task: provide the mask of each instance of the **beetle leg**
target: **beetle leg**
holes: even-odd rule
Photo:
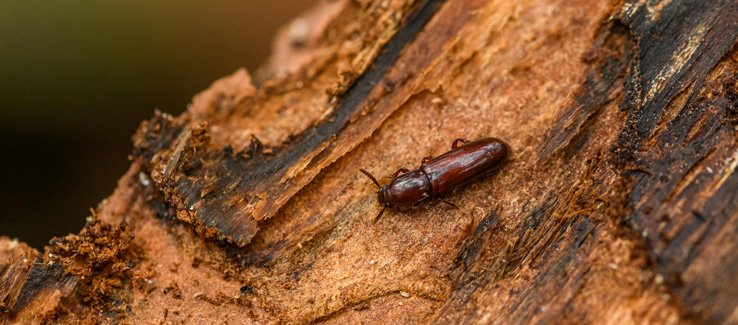
[[[452,203],[439,198],[438,200],[448,205],[449,205],[458,210],[460,210],[460,208],[456,205]]]
[[[408,169],[403,167],[403,168],[398,169],[392,176],[392,178],[398,177],[397,176],[401,173],[407,173],[409,171]]]
[[[469,141],[465,139],[461,138],[457,138],[456,140],[455,138],[452,144],[452,149],[456,149],[458,146],[458,142],[461,142],[465,144],[470,142]]]
[[[423,165],[427,162],[431,160],[433,158],[430,156],[426,156],[428,157],[424,157],[421,161],[421,165]]]

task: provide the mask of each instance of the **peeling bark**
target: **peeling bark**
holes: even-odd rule
[[[0,239],[0,320],[12,322],[258,322],[531,323],[636,323],[738,323],[738,255],[734,254],[738,240],[738,72],[735,45],[738,32],[738,1],[560,1],[327,1],[304,15],[309,30],[279,33],[272,58],[252,77],[241,69],[195,97],[188,111],[177,117],[158,112],[134,134],[133,163],[110,198],[101,203],[81,234],[52,240],[42,254],[10,239]],[[376,224],[376,190],[357,170],[362,167],[379,176],[447,151],[453,138],[475,139],[491,135],[511,144],[513,159],[498,172],[452,192],[443,198],[459,206],[459,211],[431,201],[409,211],[391,211]]]

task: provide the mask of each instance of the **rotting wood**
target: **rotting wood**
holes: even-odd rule
[[[352,61],[350,70],[339,71],[338,77],[324,81],[331,94],[317,109],[323,112],[309,127],[294,134],[290,134],[277,146],[263,147],[257,135],[241,150],[234,151],[232,146],[220,147],[210,141],[207,127],[197,126],[202,122],[185,114],[176,121],[159,118],[144,125],[135,138],[139,139],[136,147],[139,156],[144,156],[155,182],[162,186],[170,202],[178,207],[183,218],[196,224],[201,233],[227,240],[240,246],[246,245],[258,229],[257,222],[272,217],[286,201],[306,184],[323,168],[355,146],[376,128],[369,128],[363,123],[349,125],[360,114],[365,114],[367,98],[374,90],[389,91],[404,81],[386,79],[387,72],[405,47],[426,24],[443,0],[427,0],[419,3],[409,15],[402,12],[415,6],[399,3],[383,10],[393,13],[378,25],[387,25],[383,30],[369,29],[370,32],[382,32],[379,36],[360,35],[366,39],[364,46]],[[230,111],[224,119],[232,119],[253,107],[228,103],[234,106],[220,109]],[[250,105],[269,106],[272,96],[261,102],[257,93],[253,98],[240,98]],[[371,69],[366,70],[370,62],[362,57],[376,52]],[[402,16],[408,16],[404,25],[400,27]],[[376,117],[371,120],[377,124],[384,119]],[[314,106],[293,109],[316,110]],[[373,19],[376,15],[367,15],[367,19]],[[288,89],[284,97],[291,96]],[[405,74],[411,74],[414,70],[410,69]],[[282,98],[277,96],[276,101],[281,102]]]
[[[195,98],[189,111],[177,117],[159,113],[134,135],[134,162],[111,197],[101,204],[81,234],[53,240],[42,254],[9,239],[0,239],[0,317],[6,321],[36,320],[72,323],[77,321],[180,322],[310,322],[439,323],[486,322],[521,323],[629,323],[738,322],[738,270],[738,190],[738,54],[735,49],[738,26],[738,1],[504,1],[449,0],[443,1],[339,1],[322,3],[305,21],[323,21],[296,43],[282,32],[277,51],[254,82],[245,70],[223,79]],[[392,212],[376,224],[376,190],[358,172],[359,167],[381,175],[446,151],[451,138],[474,138],[497,136],[512,145],[512,161],[494,175],[451,192],[445,199],[461,207],[460,211],[430,201],[409,212]]]

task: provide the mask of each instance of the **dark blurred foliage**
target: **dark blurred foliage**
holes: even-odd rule
[[[113,192],[117,181],[129,167],[130,139],[141,121],[151,117],[155,108],[174,114],[181,113],[194,95],[218,78],[229,74],[242,66],[252,71],[268,56],[275,31],[311,5],[314,1],[286,0],[153,1],[133,0],[115,2],[70,0],[62,1],[23,0],[19,1],[0,1],[0,173],[0,234],[18,238],[40,249],[53,237],[79,232],[90,213],[89,209]]]

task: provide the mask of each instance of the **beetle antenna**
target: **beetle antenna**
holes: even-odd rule
[[[382,188],[381,187],[378,182],[372,174],[365,170],[361,168],[358,170],[361,172],[373,181],[378,188]]]
[[[376,218],[375,216],[374,223],[376,224],[377,222],[381,217],[382,216],[386,209],[386,207],[384,207],[377,216]]]

